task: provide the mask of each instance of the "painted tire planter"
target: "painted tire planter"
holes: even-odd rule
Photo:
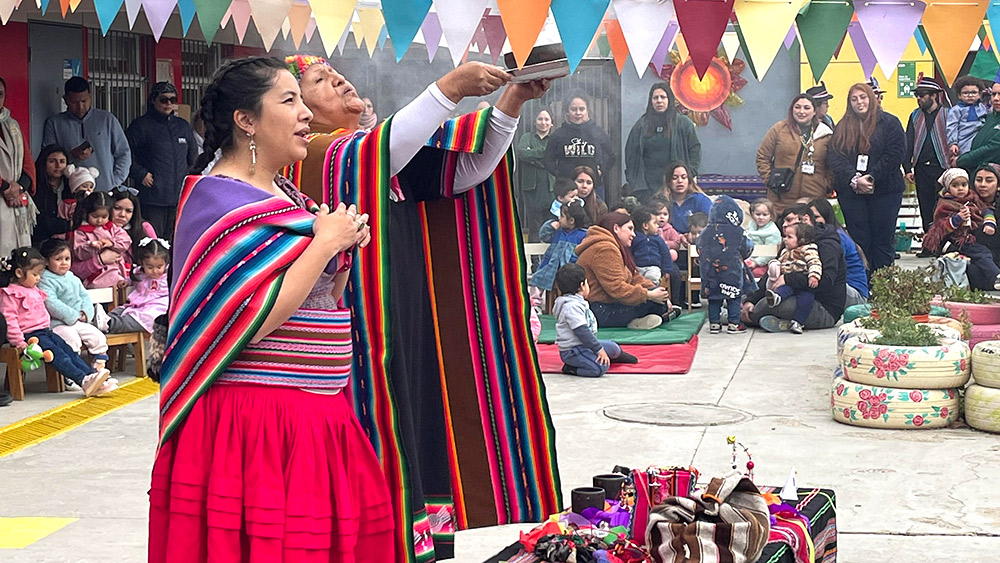
[[[980,343],[1000,339],[1000,324],[994,325],[973,325],[971,328],[971,335],[969,341],[969,345],[974,347]]]
[[[849,340],[845,345],[841,361],[845,376],[849,381],[862,384],[920,389],[944,389],[964,386],[971,376],[971,350],[962,340],[942,339],[941,346],[906,347],[871,344],[855,338]]]
[[[949,310],[951,318],[960,319],[963,310],[968,312],[970,322],[974,325],[989,325],[1000,324],[1000,303],[992,304],[981,304],[946,301],[940,304]]]
[[[996,433],[1000,433],[1000,390],[973,384],[966,389],[965,400],[965,415],[966,421],[970,426],[979,430]]]
[[[868,303],[863,303],[850,306],[846,308],[843,314],[843,322],[846,324],[858,318],[871,316],[872,305]],[[938,301],[931,305],[930,314],[932,318],[935,316],[948,316],[948,310],[940,305]]]
[[[941,428],[949,425],[959,418],[960,395],[958,389],[914,389],[892,388],[854,383],[838,377],[832,384],[831,397],[832,415],[835,421],[845,424],[872,428],[907,429]]]
[[[1000,340],[990,340],[976,344],[972,352],[972,373],[976,384],[987,387],[1000,389]]]
[[[863,342],[869,342],[880,335],[879,330],[862,328],[860,318],[850,323],[845,323],[838,329],[837,348],[838,361],[843,361],[843,349],[847,340],[856,337]],[[931,316],[927,325],[943,338],[961,340],[961,324],[949,318]],[[953,323],[958,325],[956,329]]]

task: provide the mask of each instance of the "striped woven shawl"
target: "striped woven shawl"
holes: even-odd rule
[[[160,445],[178,428],[196,401],[226,368],[256,333],[273,306],[285,271],[311,242],[314,217],[310,212],[241,181],[219,177],[188,176],[180,200],[174,250],[179,272],[175,270],[169,313],[168,341],[162,364],[160,406]]]
[[[445,412],[455,523],[461,528],[540,520],[561,509],[560,487],[555,455],[555,438],[528,324],[525,265],[520,250],[522,243],[511,187],[512,158],[509,152],[489,179],[469,192],[452,199],[458,152],[480,152],[489,120],[489,109],[447,121],[427,145],[441,150],[424,149],[420,161],[431,164],[416,175],[442,199],[417,206],[423,223],[425,257],[440,371],[425,376],[440,381]],[[391,117],[370,133],[340,131],[313,137],[307,158],[284,172],[301,189],[325,203],[354,202],[371,216],[372,243],[358,252],[348,288],[354,318],[355,358],[350,392],[359,418],[381,460],[396,509],[398,552],[407,554],[407,560],[428,561],[434,557],[430,525],[423,506],[412,506],[410,477],[390,377],[392,343],[388,227],[390,199],[388,141]]]

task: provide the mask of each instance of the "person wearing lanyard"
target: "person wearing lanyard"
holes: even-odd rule
[[[769,184],[772,174],[781,169],[791,170],[791,181],[786,183],[787,191],[768,189],[767,198],[773,203],[776,214],[781,214],[785,208],[802,198],[813,199],[826,196],[830,192],[833,180],[832,173],[826,166],[827,146],[833,134],[831,128],[819,121],[815,108],[815,101],[808,94],[799,94],[791,102],[787,118],[778,122],[767,132],[758,149],[756,159],[757,169],[765,184]]]
[[[895,227],[904,188],[901,166],[905,159],[906,137],[901,124],[896,117],[878,109],[876,94],[868,84],[858,83],[849,88],[848,107],[831,140],[827,163],[835,175],[834,184],[849,232],[868,259],[870,272],[893,263],[895,258]]]
[[[947,166],[947,111],[942,111],[940,100],[943,89],[930,78],[921,77],[915,90],[915,94],[919,107],[910,114],[906,129],[906,158],[904,164],[907,180],[915,183],[923,231],[927,233],[932,223],[939,188],[937,181]],[[930,256],[929,252],[921,250],[919,257]]]

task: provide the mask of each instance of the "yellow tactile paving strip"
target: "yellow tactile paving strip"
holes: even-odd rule
[[[78,520],[76,518],[40,517],[0,517],[0,549],[23,549]]]
[[[119,389],[107,395],[76,400],[7,426],[0,429],[0,458],[53,437],[122,407],[152,395],[159,391],[159,384],[148,378],[141,378],[124,383]]]

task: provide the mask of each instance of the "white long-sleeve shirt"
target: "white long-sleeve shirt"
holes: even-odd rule
[[[457,106],[440,91],[436,84],[433,83],[412,101],[394,114],[389,140],[390,154],[390,171],[392,175],[398,174],[426,143]],[[492,173],[512,142],[520,119],[505,114],[495,107],[492,112],[482,151],[478,153],[461,153],[458,158],[454,183],[454,193],[458,194],[467,191],[487,179]]]

